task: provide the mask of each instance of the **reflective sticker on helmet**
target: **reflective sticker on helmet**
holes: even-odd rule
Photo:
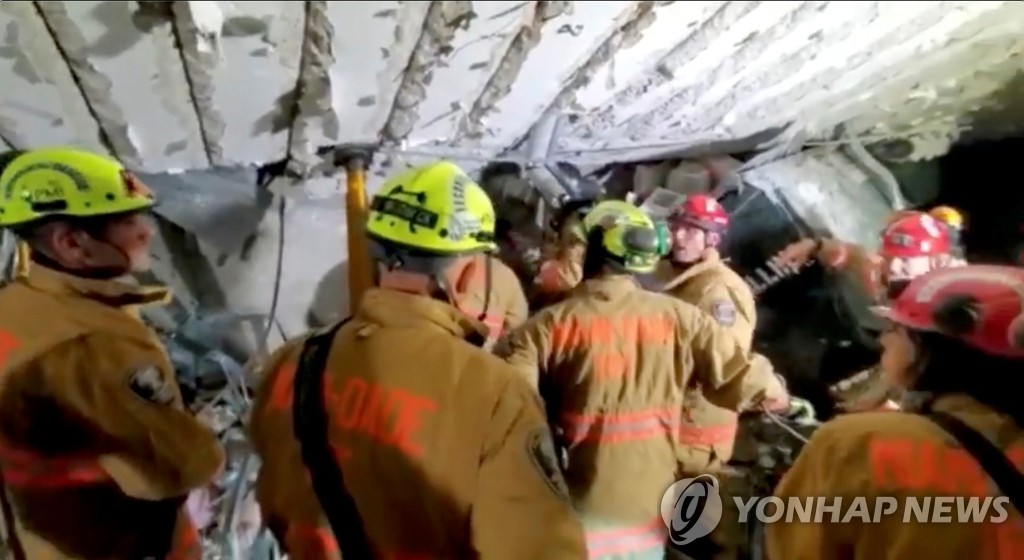
[[[714,303],[712,307],[712,312],[711,314],[718,323],[724,326],[729,327],[735,325],[736,315],[736,309],[732,302],[727,300],[722,300]]]
[[[14,197],[14,189],[19,180],[31,173],[42,170],[51,171],[62,174],[73,183],[78,191],[85,192],[91,188],[88,179],[77,168],[57,162],[46,161],[31,164],[17,171],[7,182],[3,187],[4,195],[4,199],[10,199]]]
[[[1024,287],[1018,278],[1006,271],[998,270],[990,271],[968,268],[954,268],[943,274],[933,278],[919,289],[915,298],[918,303],[929,303],[942,289],[958,281],[968,281],[987,282],[1001,285],[1015,291],[1020,300],[1024,303]]]
[[[451,195],[452,212],[447,227],[447,237],[456,242],[460,241],[479,232],[483,229],[480,220],[469,211],[466,199],[466,188],[471,180],[463,174],[457,174],[452,180]]]
[[[931,237],[939,237],[941,234],[939,223],[932,217],[928,215],[922,215],[920,221],[921,225]]]
[[[889,242],[894,245],[903,247],[907,248],[911,248],[915,247],[915,239],[911,236],[906,234],[900,233],[892,233],[889,237]]]

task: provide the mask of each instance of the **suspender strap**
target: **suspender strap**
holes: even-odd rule
[[[293,420],[295,435],[300,445],[302,458],[310,475],[314,491],[331,527],[344,558],[374,560],[375,556],[368,540],[356,505],[345,484],[343,473],[330,444],[328,435],[329,423],[324,392],[324,379],[328,356],[336,333],[351,319],[346,319],[333,326],[314,334],[304,344],[296,373],[293,404]]]
[[[960,445],[975,458],[1018,512],[1024,513],[1024,477],[1004,453],[984,436],[953,415],[932,410],[924,413],[925,416],[938,425],[959,441]]]

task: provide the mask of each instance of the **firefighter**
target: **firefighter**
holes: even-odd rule
[[[508,360],[541,391],[567,459],[567,479],[571,496],[582,517],[591,559],[636,558],[664,558],[667,532],[659,514],[659,498],[681,472],[680,465],[686,454],[686,426],[681,415],[691,380],[699,378],[710,401],[732,410],[764,400],[771,408],[785,408],[789,399],[777,378],[755,379],[743,343],[693,306],[641,288],[634,275],[652,272],[660,256],[658,233],[650,219],[637,208],[619,200],[600,203],[583,221],[587,244],[583,265],[583,283],[566,299],[541,311],[510,335]]]
[[[581,229],[582,218],[597,204],[595,200],[587,198],[564,200],[549,222],[550,231],[554,234],[555,238],[539,268],[539,272],[533,287],[534,308],[539,308],[557,301],[582,280],[582,264],[586,241]]]
[[[4,490],[0,502],[18,559],[168,558],[201,559],[199,536],[183,506],[190,491],[209,485],[223,467],[224,453],[214,434],[185,410],[171,363],[154,333],[139,319],[138,307],[167,302],[169,294],[165,289],[142,288],[121,280],[132,272],[146,270],[153,231],[146,214],[155,202],[148,188],[116,161],[80,150],[53,148],[17,153],[0,173],[0,224],[30,246],[32,262],[26,273],[0,291],[0,473]]]
[[[460,310],[488,326],[484,348],[491,350],[503,334],[523,323],[527,318],[529,311],[526,295],[516,273],[498,257],[490,252],[475,255],[477,262],[472,269],[477,273],[465,279],[465,286],[457,287],[456,305]]]
[[[896,213],[881,235],[881,247],[876,254],[861,247],[831,239],[801,240],[786,248],[777,258],[782,266],[801,267],[808,258],[815,258],[833,270],[840,270],[868,295],[870,305],[897,296],[911,279],[931,270],[964,264],[952,256],[953,250],[947,228],[926,213],[912,211],[901,211]],[[842,411],[859,411],[878,409],[896,409],[899,393],[881,379],[879,367],[860,372],[834,385],[830,390]]]
[[[672,250],[668,258],[661,261],[655,276],[660,290],[682,301],[695,305],[707,313],[720,325],[734,334],[748,352],[751,348],[756,321],[756,308],[753,294],[748,284],[723,261],[717,249],[728,228],[729,216],[716,199],[704,193],[691,196],[670,215],[668,221]],[[698,382],[688,393],[685,414],[686,429],[679,440],[685,444],[686,455],[680,465],[685,475],[694,476],[706,473],[717,473],[731,459],[738,429],[738,418],[734,411],[716,406],[703,396]],[[739,539],[737,528],[727,524],[724,519],[711,536],[720,549],[715,558],[734,558]],[[771,372],[771,363],[761,355],[751,354],[751,362]]]
[[[1007,266],[973,266],[939,269],[915,278],[890,306],[875,309],[890,326],[882,337],[884,374],[915,396],[903,412],[869,413],[837,417],[817,430],[774,492],[781,499],[812,497],[844,497],[837,524],[827,522],[832,514],[824,512],[824,522],[778,522],[767,526],[768,559],[775,560],[831,560],[839,558],[914,560],[925,558],[995,560],[1024,558],[1024,524],[1019,507],[1020,451],[1024,445],[1024,419],[1018,394],[1009,382],[1024,368],[1024,333],[1021,320],[1024,307],[1024,271]],[[1004,504],[1008,519],[987,521],[1000,513],[992,505],[980,506],[984,522],[961,519],[968,503],[952,503],[952,523],[933,518],[951,510],[936,500],[924,506],[930,520],[922,523],[908,507],[908,498],[916,498],[919,507],[938,497],[983,501],[988,496],[1008,496],[1016,505]],[[895,510],[870,522],[859,515],[844,516],[852,499],[865,496],[870,517],[880,509],[871,501],[880,496],[896,499]],[[1005,468],[1009,484],[998,471]],[[994,460],[980,459],[987,451]]]
[[[381,558],[585,559],[583,531],[571,508],[543,410],[532,388],[504,362],[478,347],[487,326],[453,306],[466,279],[479,275],[480,255],[494,249],[494,210],[486,193],[452,162],[438,162],[399,173],[383,185],[373,200],[366,228],[377,273],[377,287],[367,292],[354,316],[334,334],[323,386],[327,402],[330,442],[367,545]],[[252,443],[262,462],[256,493],[268,525],[293,560],[363,558],[330,530],[320,504],[331,498],[313,492],[293,429],[293,386],[303,340],[289,342],[272,357],[252,412]]]
[[[668,259],[662,260],[656,273],[658,284],[664,292],[682,301],[695,305],[710,315],[719,325],[732,331],[749,352],[757,319],[753,294],[746,282],[723,262],[717,248],[728,227],[729,219],[723,207],[712,197],[702,194],[690,196],[668,219],[673,248]],[[736,434],[737,418],[734,412],[714,406],[701,396],[699,388],[695,388],[687,405],[688,420],[692,422],[694,441],[687,442],[695,455],[691,472],[697,474],[710,469],[716,470],[730,458]]]
[[[950,206],[941,205],[929,210],[929,215],[945,225],[948,229],[951,245],[953,249],[952,253],[956,259],[964,260],[963,234],[964,224],[964,219],[962,213],[958,210]]]

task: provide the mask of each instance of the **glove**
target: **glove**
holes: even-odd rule
[[[795,397],[790,397],[790,405],[784,416],[797,423],[807,423],[816,421],[816,414],[812,404],[808,400]]]

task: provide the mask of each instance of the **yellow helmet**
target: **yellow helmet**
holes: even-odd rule
[[[445,255],[494,250],[495,212],[491,201],[485,191],[460,168],[451,162],[441,161],[404,171],[391,177],[372,200],[367,223],[367,235],[380,241],[436,254]]]
[[[964,221],[961,213],[956,209],[949,206],[944,205],[933,208],[929,211],[929,215],[950,227],[956,230],[962,229]]]
[[[0,173],[0,227],[12,227],[27,224],[49,216],[96,217],[149,209],[155,202],[152,192],[117,161],[107,157],[71,148],[48,148],[29,151],[17,156]]]
[[[601,243],[605,252],[615,259],[616,263],[627,271],[635,273],[647,273],[654,270],[661,255],[659,251],[659,233],[651,218],[636,206],[624,201],[613,200],[600,203],[584,217],[582,225],[584,230],[588,234],[595,228],[602,228]]]

